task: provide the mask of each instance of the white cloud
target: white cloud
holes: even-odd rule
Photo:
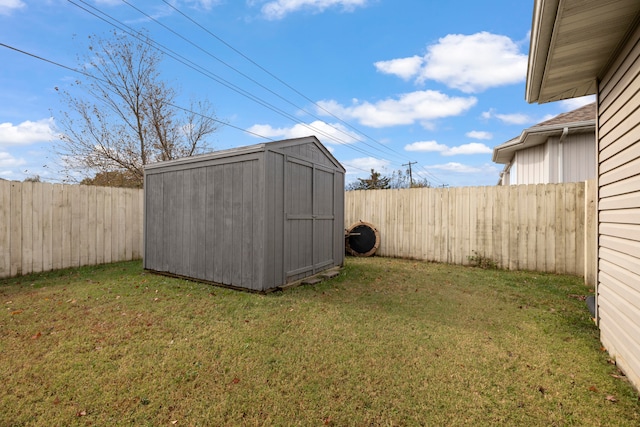
[[[474,131],[467,132],[465,135],[470,138],[475,139],[486,140],[490,140],[493,138],[493,134],[489,132],[483,131],[478,131],[472,130]]]
[[[350,160],[340,161],[345,168],[347,174],[354,175],[369,175],[371,168],[379,172],[385,170],[390,163],[388,160],[374,158],[372,157],[366,157],[364,158],[358,158]]]
[[[563,109],[563,112],[571,111],[596,101],[595,95],[591,95],[582,97],[563,100],[559,102]]]
[[[35,122],[29,121],[25,121],[17,125],[8,122],[4,123],[0,123],[0,147],[14,146],[19,145],[26,145],[38,142],[48,142],[55,138],[54,125],[53,118],[39,120]]]
[[[477,99],[473,97],[452,97],[436,91],[427,90],[402,94],[396,99],[387,99],[373,103],[356,101],[350,106],[343,106],[335,101],[319,101],[318,103],[321,107],[317,113],[324,114],[328,111],[335,115],[344,119],[356,119],[363,125],[378,128],[400,125],[408,125],[418,122],[422,122],[423,126],[428,126],[429,121],[441,118],[460,115],[476,104]]]
[[[423,83],[427,80],[433,80],[467,93],[478,93],[492,87],[502,86],[522,82],[526,79],[527,55],[520,52],[520,46],[508,37],[486,32],[481,32],[472,35],[450,34],[438,40],[438,42],[427,47],[427,53],[423,58],[415,56],[376,62],[375,65],[378,71],[399,76],[404,79],[416,78],[416,83]]]
[[[412,57],[389,60],[390,61],[379,61],[374,64],[377,70],[383,73],[396,75],[406,80],[408,80],[417,75],[423,63],[423,58],[419,56],[412,56]]]
[[[454,155],[462,155],[485,154],[491,154],[492,152],[491,148],[482,143],[472,142],[474,143],[469,143],[458,146],[452,147],[445,153],[442,154],[447,156]]]
[[[5,152],[0,152],[0,168],[4,168],[13,167],[19,166],[25,164],[25,160],[23,159],[18,159],[14,157],[9,153]]]
[[[21,158],[17,158],[13,157],[10,153],[4,152],[0,152],[0,177],[7,179],[17,179],[15,172],[16,169],[26,164],[25,160]]]
[[[270,138],[281,138],[285,139],[302,137],[312,135],[314,135],[325,144],[349,144],[357,141],[357,137],[353,132],[349,132],[344,126],[338,123],[331,124],[321,121],[315,121],[307,125],[303,124],[297,124],[289,128],[275,128],[267,124],[258,124],[251,126],[248,130],[260,136]]]
[[[495,109],[491,109],[487,111],[482,113],[481,115],[483,119],[497,119],[505,124],[512,125],[522,125],[535,123],[537,121],[535,119],[528,115],[520,113],[505,114],[501,114],[497,113]]]
[[[486,32],[482,32],[471,35],[452,34],[440,39],[437,45],[429,46],[425,64],[418,81],[429,79],[441,82],[449,87],[458,89],[466,93],[474,93],[483,91],[491,87],[500,86],[522,82],[526,79],[527,61],[527,55],[520,53],[517,44],[507,37]]]
[[[484,144],[478,143],[470,143],[452,147],[448,147],[447,145],[437,143],[436,141],[420,141],[409,144],[404,147],[405,151],[420,152],[437,152],[444,156],[462,155],[485,154],[492,153],[492,150]]]
[[[284,18],[288,14],[304,9],[311,10],[318,13],[322,12],[331,7],[341,7],[345,11],[352,11],[358,7],[365,6],[369,0],[277,0],[266,3],[262,8],[262,12],[265,17],[270,20],[275,20]]]
[[[440,144],[435,141],[419,141],[407,145],[403,148],[407,151],[424,152],[442,152],[447,151],[449,147],[443,144]]]
[[[27,5],[21,0],[0,0],[0,15],[8,15],[13,11],[24,7]]]

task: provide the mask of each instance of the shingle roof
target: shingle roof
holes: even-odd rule
[[[531,127],[534,128],[544,126],[558,125],[578,122],[582,122],[596,119],[596,103],[594,102],[574,110],[560,114],[550,119],[537,124]]]

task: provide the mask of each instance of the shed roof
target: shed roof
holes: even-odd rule
[[[535,0],[531,36],[525,100],[531,103],[535,102],[542,103],[594,94],[597,88],[596,82],[640,19],[640,0]]]
[[[265,150],[281,148],[310,143],[314,144],[336,168],[344,172],[344,168],[340,163],[322,143],[314,136],[308,136],[306,137],[296,138],[263,143],[216,151],[204,154],[151,164],[145,166],[145,170],[159,168],[163,168],[168,166],[195,163],[215,159],[226,158],[265,151]]]
[[[512,161],[516,151],[542,144],[546,142],[549,137],[556,135],[561,135],[565,128],[569,131],[575,132],[580,131],[595,131],[596,103],[594,102],[577,109],[564,113],[542,122],[524,130],[521,135],[495,147],[493,151],[493,161],[497,163],[506,164]]]

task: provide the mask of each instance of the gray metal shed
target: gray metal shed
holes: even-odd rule
[[[153,164],[146,167],[144,188],[145,206],[144,269],[255,291],[267,291],[342,264],[344,260],[344,168],[314,136],[310,136],[214,152],[209,154]]]

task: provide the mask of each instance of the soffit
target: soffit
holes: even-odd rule
[[[535,0],[526,94],[527,101],[541,103],[582,96],[597,93],[596,80],[606,68],[613,56],[633,27],[640,12],[640,0]]]

